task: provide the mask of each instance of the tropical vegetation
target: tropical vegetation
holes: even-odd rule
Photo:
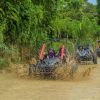
[[[23,61],[32,55],[35,55],[39,53],[42,43],[46,42],[49,46],[53,44],[52,43],[54,39],[59,40],[65,39],[66,44],[71,45],[69,44],[77,45],[79,42],[80,44],[87,43],[91,43],[94,45],[96,40],[100,38],[100,0],[97,0],[97,5],[94,5],[88,2],[88,0],[1,0],[0,3],[0,62],[4,63],[5,59],[13,61]],[[55,42],[54,46],[56,49],[57,45]],[[68,46],[69,49],[71,49],[71,46]]]

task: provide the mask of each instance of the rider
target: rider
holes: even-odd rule
[[[88,56],[90,55],[90,51],[89,47],[85,47],[87,48],[84,48],[85,53],[86,52],[85,56],[89,57]]]
[[[80,46],[78,50],[77,51],[78,55],[83,58],[86,54],[86,52],[83,47],[84,46]]]
[[[55,56],[55,50],[52,48],[50,48],[48,54],[49,58],[54,58]]]

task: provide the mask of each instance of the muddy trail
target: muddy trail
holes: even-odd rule
[[[84,78],[80,80],[60,81],[62,80],[40,80],[30,79],[32,80],[27,79],[23,79],[19,78],[13,74],[9,73],[5,74],[6,73],[0,74],[0,100],[100,100],[100,60],[99,60],[98,64],[94,66],[94,68],[91,73],[89,77]],[[87,66],[91,66],[93,65],[89,65]],[[85,64],[84,66],[86,66]]]

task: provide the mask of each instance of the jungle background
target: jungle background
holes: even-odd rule
[[[31,57],[35,55],[38,60],[38,57],[42,43],[46,43],[47,47],[47,49],[51,47],[53,47],[57,50],[59,46],[59,43],[65,42],[64,43],[71,53],[73,52],[75,46],[79,44],[88,44],[86,43],[93,45],[95,49],[95,46],[96,40],[100,39],[100,0],[97,0],[97,5],[94,5],[88,2],[88,0],[0,0],[0,69],[1,69],[8,66],[10,62],[17,63],[23,63],[28,61]]]

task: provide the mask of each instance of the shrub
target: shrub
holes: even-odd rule
[[[5,68],[8,67],[9,67],[9,61],[6,59],[0,58],[0,70]]]

